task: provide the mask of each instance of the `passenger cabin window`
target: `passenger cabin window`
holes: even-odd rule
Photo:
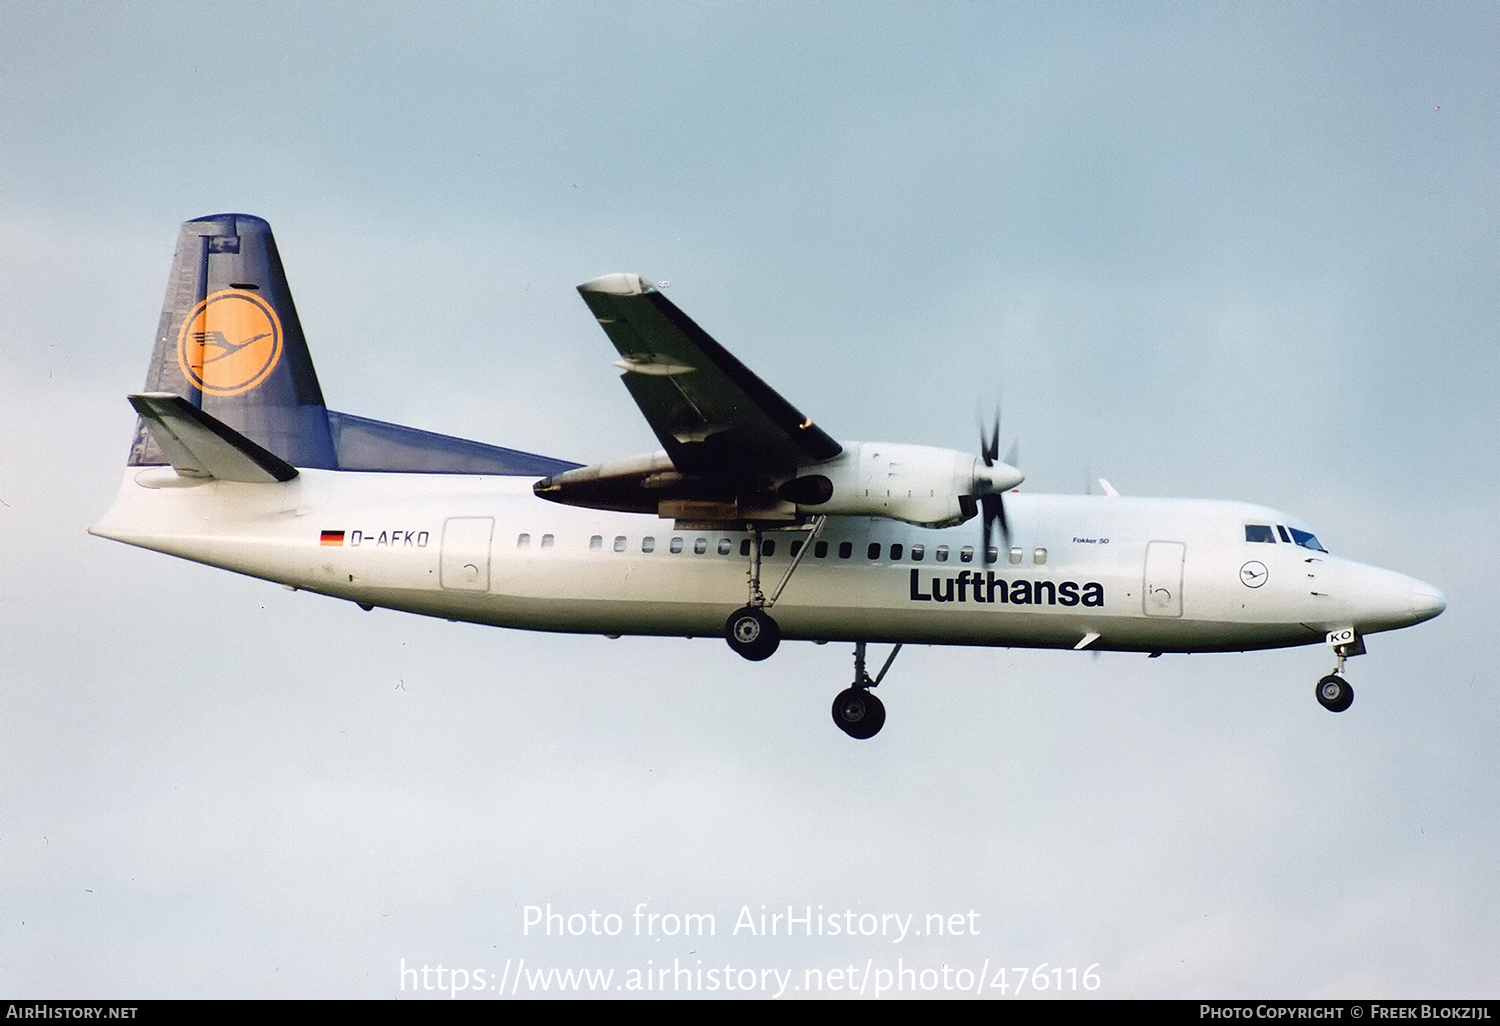
[[[925,546],[921,544],[912,545],[911,552],[911,560],[915,562],[920,562],[924,560],[925,554]]]
[[[1023,556],[1023,550],[1019,547],[1012,547],[1009,552],[1008,557],[1010,563],[1018,565],[1022,562]]]
[[[654,537],[643,537],[641,549],[643,553],[650,553],[654,551],[655,543]]]
[[[838,552],[839,558],[844,559],[850,558],[852,554],[852,542],[846,541],[840,544]]]
[[[728,538],[720,538],[717,550],[719,555],[730,555],[732,548],[732,541]]]
[[[814,544],[814,554],[816,558],[823,558],[827,557],[829,545],[827,541],[819,540]]]
[[[750,552],[750,542],[748,538],[741,541],[740,550],[740,556],[749,556]]]
[[[881,547],[881,543],[872,543],[868,546],[867,553],[868,560],[878,560],[880,557]]]
[[[591,537],[589,545],[590,550],[601,550],[603,542],[602,536],[595,535]]]
[[[1034,552],[1034,563],[1038,565],[1046,564],[1048,556],[1047,549],[1043,548],[1037,548]]]
[[[802,540],[795,540],[791,543],[790,554],[792,557],[796,557],[800,552],[804,544]]]
[[[1275,537],[1271,525],[1247,524],[1245,528],[1245,538],[1247,542],[1275,544]]]
[[[945,562],[948,560],[949,552],[948,547],[940,545],[935,550],[935,559],[939,562]]]
[[[699,538],[695,540],[693,552],[696,554],[704,554],[707,550],[707,538]]]
[[[971,546],[964,546],[960,551],[960,561],[964,563],[972,562],[975,549]]]
[[[761,547],[762,557],[769,557],[774,555],[776,548],[776,542],[773,540],[763,540]]]
[[[669,545],[669,551],[674,554],[678,554],[683,551],[684,541],[682,537],[679,536],[671,538]]]
[[[893,561],[900,561],[903,556],[904,546],[900,543],[893,543],[890,547],[890,559]]]
[[[541,541],[541,548],[546,549],[550,549],[554,547],[555,537],[551,534],[543,534]]]
[[[529,533],[522,533],[518,535],[517,544],[517,549],[523,549],[529,547],[530,541],[530,537]]]
[[[999,560],[999,551],[997,547],[990,546],[986,550],[986,558],[987,562],[993,564]]]
[[[615,552],[625,552],[627,541],[625,536],[617,536],[614,540],[613,548]]]

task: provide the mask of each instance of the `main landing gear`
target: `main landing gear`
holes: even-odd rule
[[[1354,693],[1352,688],[1343,676],[1345,663],[1347,657],[1364,653],[1363,639],[1357,637],[1351,643],[1336,645],[1337,663],[1334,672],[1320,679],[1315,692],[1318,702],[1326,709],[1335,713],[1343,712],[1351,706],[1354,700]]]
[[[903,645],[896,644],[879,673],[872,679],[867,673],[865,661],[866,642],[860,641],[855,643],[855,681],[849,688],[839,693],[832,705],[832,717],[836,726],[851,737],[862,740],[871,738],[881,730],[886,718],[883,703],[869,690],[879,685]]]
[[[820,516],[812,521],[806,540],[800,546],[775,591],[767,598],[761,590],[761,536],[756,524],[749,524],[748,603],[729,616],[725,626],[725,636],[730,648],[747,660],[760,661],[772,655],[780,644],[780,627],[767,611],[779,597],[826,522],[826,517]],[[855,680],[851,686],[838,694],[831,709],[834,723],[850,737],[863,740],[871,738],[883,728],[886,716],[883,703],[870,692],[884,677],[903,645],[896,644],[877,675],[871,679],[865,667],[866,642],[858,640],[855,644]]]
[[[748,571],[748,604],[735,611],[726,621],[725,636],[730,648],[744,658],[753,661],[765,660],[777,650],[780,640],[780,628],[767,611],[779,597],[826,521],[826,517],[820,516],[813,521],[807,538],[796,554],[777,588],[768,599],[761,591],[761,533],[754,524],[750,524],[750,561]]]

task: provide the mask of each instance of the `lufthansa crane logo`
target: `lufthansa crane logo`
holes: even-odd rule
[[[255,294],[239,290],[224,290],[209,296],[196,306],[181,328],[178,347],[179,364],[186,378],[204,393],[217,396],[233,396],[252,390],[264,382],[278,364],[282,354],[283,336],[279,319],[271,305]]]

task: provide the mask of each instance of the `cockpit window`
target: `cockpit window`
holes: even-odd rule
[[[1275,544],[1275,537],[1271,525],[1247,524],[1245,528],[1245,537],[1247,542],[1254,542]]]
[[[1327,551],[1313,534],[1293,528],[1290,529],[1294,543],[1299,546],[1316,551],[1323,552]]]

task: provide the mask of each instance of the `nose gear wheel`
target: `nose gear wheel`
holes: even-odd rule
[[[1336,713],[1345,711],[1351,706],[1354,699],[1353,689],[1344,678],[1335,674],[1331,674],[1322,678],[1318,683],[1316,693],[1317,700],[1324,708]]]

